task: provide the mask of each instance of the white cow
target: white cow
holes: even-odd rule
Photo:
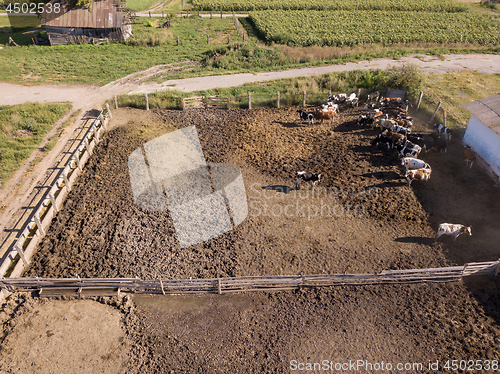
[[[410,170],[421,169],[421,168],[426,169],[431,169],[430,165],[424,161],[420,159],[411,157],[403,157],[402,160],[401,165],[405,167],[406,171]]]
[[[459,235],[463,234],[464,233],[468,233],[470,237],[471,235],[471,226],[465,226],[461,224],[455,224],[444,223],[440,224],[437,232],[436,241],[440,236],[445,235],[449,235],[453,236],[454,240],[455,241]]]

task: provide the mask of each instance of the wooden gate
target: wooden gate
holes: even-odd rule
[[[182,104],[183,110],[192,108],[215,109],[229,109],[229,98],[226,98],[214,96],[207,97],[201,96],[196,96],[188,98],[182,98]]]

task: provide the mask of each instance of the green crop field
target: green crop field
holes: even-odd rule
[[[296,0],[192,0],[193,7],[200,10],[229,11],[276,10],[376,10],[425,11],[448,12],[463,12],[469,9],[467,5],[453,0],[416,0],[411,2],[402,0]]]
[[[317,45],[322,46],[337,46],[379,43],[385,45],[400,43],[422,42],[431,43],[465,43],[498,45],[500,41],[500,26],[490,22],[480,15],[473,12],[449,13],[414,11],[338,11],[334,13],[327,11],[295,11],[273,10],[251,12],[250,16],[257,30],[266,41],[299,46]]]

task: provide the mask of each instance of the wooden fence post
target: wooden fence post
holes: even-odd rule
[[[151,12],[149,10],[149,18],[151,18]]]
[[[177,36],[177,46],[179,46],[179,36]]]
[[[431,124],[440,107],[442,102],[440,101],[439,101],[435,110],[429,121]]]
[[[117,96],[114,96],[115,108],[115,109],[119,109],[118,108]]]
[[[64,179],[68,193],[70,190],[70,184],[67,172],[65,172],[63,171],[62,175]]]
[[[303,91],[303,95],[302,106],[305,106],[306,104],[306,91]]]
[[[420,92],[417,104],[417,111],[419,110],[423,96],[423,91],[420,91]]]
[[[184,7],[185,3],[184,5],[184,0],[182,0],[182,7]]]
[[[38,214],[35,213],[34,218],[36,224],[38,228],[43,237],[45,234],[45,232],[42,226],[41,221],[38,215]]]
[[[277,108],[280,108],[280,93],[278,90],[277,95]]]
[[[162,9],[162,18],[164,18],[164,11]]]
[[[53,193],[50,193],[49,196],[51,202],[54,209],[54,212],[57,213],[58,211],[56,204],[56,202],[55,197]]]
[[[145,93],[146,109],[147,110],[149,111],[149,104],[148,97],[147,93]]]
[[[443,124],[446,128],[447,126],[447,117],[446,110],[443,109]]]
[[[230,36],[228,33],[227,38],[227,43],[230,44]]]
[[[252,105],[251,107],[251,92],[248,92],[248,109],[251,109]]]
[[[16,242],[15,246],[14,247],[17,252],[19,255],[25,266],[29,265],[28,264],[28,262],[26,258],[23,250],[21,245],[18,245],[20,244]]]
[[[212,20],[212,9],[210,12],[210,17]]]
[[[111,120],[112,116],[109,105],[110,104],[106,103],[106,107],[108,115]]]
[[[80,158],[78,154],[79,152],[79,150],[77,149],[74,155],[74,158],[77,165],[77,167],[80,171],[81,173],[82,169],[80,163]]]
[[[208,34],[207,35],[207,46],[210,42],[210,38]]]

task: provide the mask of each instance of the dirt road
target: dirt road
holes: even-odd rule
[[[0,92],[9,93],[0,95],[0,105],[12,105],[29,101],[49,102],[56,101],[71,101],[76,108],[83,108],[89,105],[96,105],[115,95],[126,94],[149,93],[161,90],[174,89],[186,92],[224,87],[240,86],[246,83],[265,81],[287,78],[310,76],[357,69],[367,70],[372,69],[388,69],[393,66],[405,63],[411,63],[419,66],[427,73],[443,74],[449,71],[467,69],[486,74],[500,74],[500,55],[465,55],[460,54],[456,55],[444,55],[442,59],[433,56],[415,55],[396,60],[387,58],[348,63],[343,65],[333,65],[259,73],[247,73],[231,75],[198,77],[181,79],[168,80],[162,83],[145,83],[135,79],[137,73],[101,87],[96,86],[68,85],[53,85],[25,86],[8,83],[0,83]]]

